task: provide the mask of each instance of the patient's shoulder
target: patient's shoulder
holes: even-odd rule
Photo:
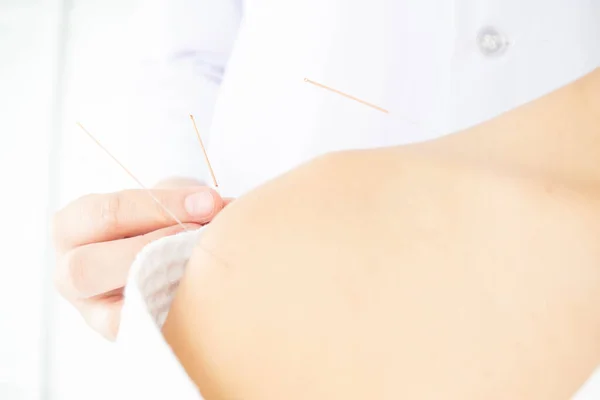
[[[316,158],[264,184],[228,205],[211,223],[201,241],[201,247],[233,262],[236,257],[247,257],[249,253],[256,253],[258,245],[271,248],[274,257],[285,253],[284,249],[289,242],[305,241],[307,235],[314,230],[329,229],[337,225],[338,219],[349,217],[356,213],[354,221],[358,220],[366,213],[361,208],[365,201],[371,198],[370,194],[374,189],[367,179],[363,152],[359,158],[354,152],[339,152]]]
[[[405,327],[405,318],[418,303],[406,303],[402,293],[410,293],[416,283],[428,290],[428,277],[451,271],[452,278],[469,286],[472,282],[464,267],[480,270],[481,259],[469,256],[481,247],[497,257],[493,263],[503,265],[536,254],[556,261],[556,271],[564,268],[561,257],[571,256],[574,249],[552,245],[557,237],[578,237],[577,251],[591,236],[582,217],[592,209],[587,206],[589,197],[558,185],[547,186],[543,180],[450,159],[396,149],[336,153],[320,157],[269,182],[232,203],[209,225],[188,267],[173,308],[172,332],[181,332],[185,346],[179,346],[187,370],[205,390],[216,390],[226,398],[266,398],[275,392],[286,398],[335,397],[329,390],[342,390],[335,380],[322,380],[328,371],[322,360],[320,331],[336,338],[327,353],[338,368],[348,368],[344,361],[360,338],[353,324],[363,318],[359,326]],[[356,376],[366,376],[376,369],[360,367],[366,365],[396,367],[369,358],[351,367]],[[355,384],[350,398],[374,398],[372,385]],[[384,342],[368,341],[379,350],[371,354],[386,354],[396,348],[397,340]],[[448,301],[443,295],[435,294],[440,308]],[[528,240],[527,252],[519,251]],[[299,376],[312,385],[302,385]]]
[[[288,289],[303,287],[312,290],[306,281],[311,275],[310,268],[317,268],[319,264],[310,261],[328,256],[325,251],[335,239],[340,239],[338,232],[340,219],[356,225],[361,217],[351,218],[353,205],[361,200],[354,193],[359,191],[359,183],[349,178],[353,166],[352,154],[336,154],[313,160],[265,184],[228,205],[205,230],[188,265],[164,328],[164,334],[188,373],[206,397],[223,398],[238,398],[243,392],[244,398],[265,398],[260,395],[253,397],[252,388],[266,379],[258,377],[272,373],[267,359],[278,356],[270,351],[269,339],[261,335],[269,331],[269,319],[285,315],[284,305],[301,296]],[[255,360],[256,348],[262,348],[263,360]],[[340,249],[344,244],[336,244],[333,249]],[[281,301],[275,304],[272,300],[277,298]],[[252,329],[258,322],[262,326]]]
[[[505,213],[505,223],[515,220],[514,211],[518,209],[523,213],[519,218],[522,223],[536,224],[545,219],[554,219],[557,224],[596,218],[600,215],[600,190],[565,182],[558,177],[541,176],[499,165],[489,165],[406,147],[380,149],[338,152],[319,157],[259,187],[231,204],[211,223],[200,243],[202,248],[234,264],[242,262],[247,266],[253,256],[260,254],[260,259],[275,262],[302,255],[296,254],[303,249],[317,254],[327,246],[338,248],[340,243],[355,246],[364,242],[363,238],[369,235],[393,234],[399,221],[417,227],[429,220],[440,226],[449,223],[493,223]]]

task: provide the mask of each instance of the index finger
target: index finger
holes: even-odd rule
[[[150,192],[170,213],[166,212],[145,190],[135,189],[105,194],[97,194],[87,195],[73,202],[61,210],[55,215],[53,223],[53,234],[56,247],[62,252],[86,244],[115,240],[139,235],[178,224],[173,217],[174,216],[183,223],[196,223],[203,224],[208,222],[224,207],[224,201],[216,191],[208,187],[202,186],[172,189],[154,189]],[[213,199],[213,206],[195,207],[189,213],[185,203],[189,195],[200,195],[205,200]]]

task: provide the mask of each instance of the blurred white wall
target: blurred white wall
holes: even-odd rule
[[[66,41],[60,130],[57,135],[57,174],[53,193],[56,197],[55,207],[62,207],[85,193],[111,191],[133,186],[131,180],[74,125],[79,120],[139,176],[140,172],[131,162],[125,151],[129,146],[127,131],[130,122],[129,115],[135,115],[134,108],[129,99],[131,78],[129,71],[131,49],[127,44],[127,32],[135,0],[74,0],[68,10],[68,24]],[[119,368],[119,357],[113,345],[105,341],[87,327],[72,306],[58,296],[54,297],[48,347],[47,380],[48,384],[46,398],[65,400],[104,400],[117,397],[123,372]],[[118,128],[121,134],[115,134]]]
[[[113,190],[132,186],[131,181],[86,139],[72,128],[78,119],[100,127],[102,118],[125,130],[128,126],[124,119],[130,106],[124,88],[130,81],[125,67],[128,50],[122,38],[136,0],[0,0],[0,182],[2,186],[0,201],[2,219],[0,227],[0,248],[4,257],[0,269],[0,400],[73,399],[110,399],[119,389],[118,358],[110,345],[86,328],[78,314],[56,295],[52,286],[53,252],[49,247],[47,222],[54,211],[83,193]],[[118,142],[112,144],[118,153]]]
[[[0,249],[4,258],[0,268],[0,399],[38,399],[46,384],[44,371],[47,331],[45,322],[48,300],[48,279],[47,216],[50,156],[52,138],[55,131],[54,111],[61,42],[61,25],[63,5],[62,0],[0,0],[0,182],[2,186],[0,200],[1,219],[0,228]]]

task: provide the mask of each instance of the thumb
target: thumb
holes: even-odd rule
[[[218,196],[218,193],[210,191],[211,193],[202,192],[188,196],[185,200],[185,208],[189,215],[193,217],[204,218],[208,216],[211,218],[234,199],[223,199]],[[162,189],[174,189],[186,187],[193,187],[206,186],[206,183],[193,178],[181,177],[171,177],[158,182],[155,186],[155,188]]]

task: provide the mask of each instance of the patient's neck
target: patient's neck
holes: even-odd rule
[[[517,167],[523,171],[546,176],[551,178],[600,186],[600,67],[586,76],[554,92],[478,126],[448,137],[440,142],[441,148],[488,163]]]

